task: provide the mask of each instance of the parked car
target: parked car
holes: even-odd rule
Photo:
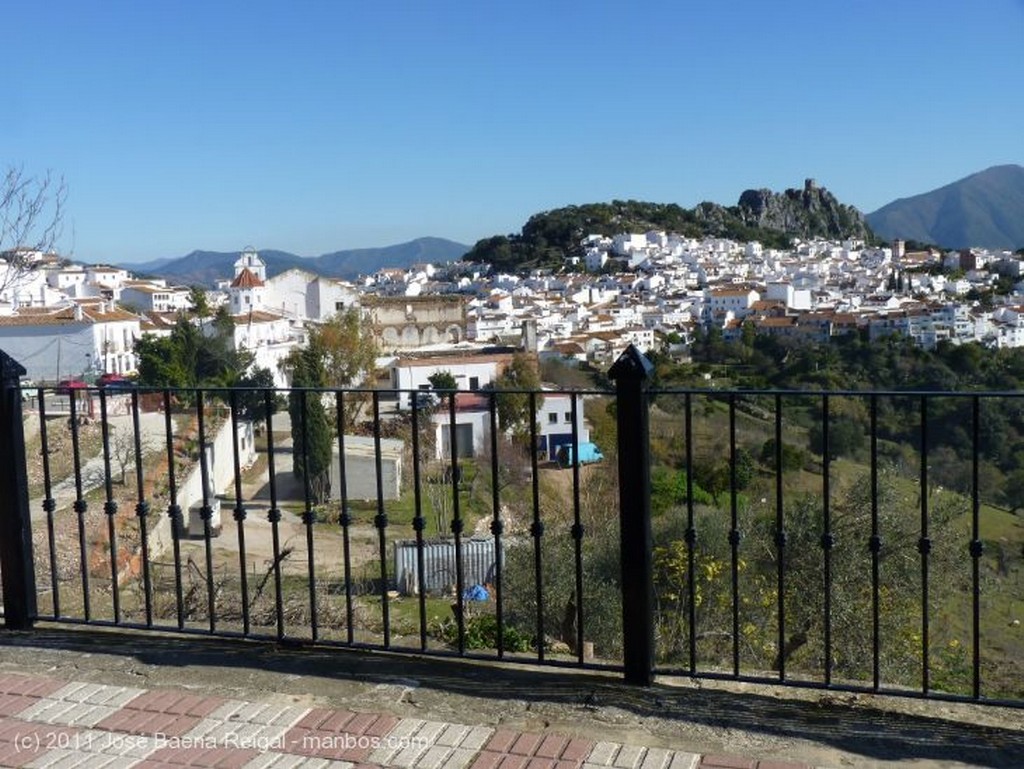
[[[98,378],[97,383],[100,387],[104,387],[110,389],[118,389],[131,388],[135,386],[134,381],[122,375],[113,373],[104,373]]]
[[[591,442],[584,442],[579,444],[579,464],[584,465],[599,462],[605,459],[603,455],[595,444]],[[574,463],[573,448],[570,444],[560,448],[556,454],[559,465],[563,468],[571,467]]]
[[[75,391],[88,389],[87,383],[79,379],[64,379],[59,382],[56,389],[56,393],[64,395],[69,395]]]

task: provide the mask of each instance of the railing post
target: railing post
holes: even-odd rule
[[[0,568],[2,572],[4,615],[6,629],[26,630],[31,628],[37,613],[26,456],[22,409],[22,402],[19,378],[26,373],[25,369],[5,352],[0,351]]]
[[[647,686],[653,683],[654,649],[652,539],[650,493],[650,470],[647,383],[653,370],[652,364],[634,345],[630,345],[612,366],[607,375],[616,383],[617,405],[618,456],[620,502],[620,547],[622,594],[624,670],[626,683]]]

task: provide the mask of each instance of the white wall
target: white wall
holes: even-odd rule
[[[232,486],[234,478],[234,458],[232,442],[232,422],[227,419],[208,444],[208,470],[213,491],[208,497],[212,501],[214,494],[226,491]],[[189,508],[202,502],[202,478],[201,465],[197,462],[183,482],[178,478],[177,501],[182,510],[183,522],[187,528],[189,521]],[[165,549],[173,547],[170,517],[164,514],[149,532],[150,558],[156,558]],[[252,464],[256,455],[252,422],[240,421],[238,432],[239,464],[244,468]],[[167,512],[154,510],[153,514]]]
[[[436,363],[425,365],[402,365],[401,361],[392,368],[392,382],[395,388],[401,390],[430,389],[429,377],[439,372],[448,371],[454,375],[459,390],[470,390],[471,379],[476,377],[478,389],[494,381],[498,374],[498,365],[496,361],[490,361],[478,363],[446,363],[442,358]],[[411,408],[411,399],[408,391],[399,394],[399,408]]]
[[[79,377],[93,368],[93,356],[96,352],[92,325],[84,323],[69,323],[47,326],[0,326],[0,348],[26,368],[26,377],[39,382],[55,382],[61,379]]]

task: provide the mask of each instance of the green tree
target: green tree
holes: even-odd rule
[[[1011,511],[1015,513],[1024,508],[1024,468],[1018,468],[1011,473],[1007,479],[1005,484],[1003,501]]]
[[[799,448],[783,441],[782,446],[782,472],[789,472],[800,470],[806,462],[806,452]],[[769,438],[762,446],[760,460],[765,466],[773,470],[776,468],[776,442],[774,438]]]
[[[170,387],[189,387],[186,372],[177,359],[177,350],[173,337],[158,337],[151,335],[144,335],[136,341],[134,349],[137,357],[138,379],[140,384],[151,386]]]
[[[231,387],[250,367],[254,358],[251,352],[235,349],[232,318],[225,312],[221,312],[202,330],[183,315],[178,318],[169,337],[157,338],[146,334],[135,343],[139,373],[139,383],[146,386],[184,388],[209,387]]]
[[[236,388],[246,388],[239,391],[235,396],[240,417],[258,422],[266,419],[267,413],[265,391],[274,389],[275,383],[273,372],[266,368],[256,367],[248,373],[239,378],[235,384]],[[271,396],[270,413],[276,413],[279,407],[278,402],[282,397],[274,391]]]
[[[325,364],[326,356],[324,350],[318,345],[312,343],[306,347],[293,350],[286,360],[291,372],[292,387],[288,399],[293,449],[293,472],[298,479],[308,482],[313,504],[320,504],[326,501],[330,494],[329,470],[332,457],[332,433],[330,421],[323,403],[323,396],[319,390],[306,388],[319,388],[325,385],[327,374]]]
[[[212,313],[207,297],[206,290],[197,284],[190,287],[189,298],[192,314],[200,318],[208,318]]]
[[[528,435],[530,428],[530,392],[540,391],[540,382],[536,360],[525,353],[517,352],[504,372],[492,382],[492,388],[500,393],[497,397],[497,410],[500,423],[503,428],[511,431],[517,439],[522,440]],[[544,399],[538,395],[535,401],[536,407],[539,411]]]
[[[853,419],[840,421],[830,422],[829,429],[829,450],[830,458],[849,457],[861,449],[864,445],[866,440],[863,425]],[[822,454],[824,449],[824,432],[820,422],[816,422],[808,431],[808,435],[810,450],[817,454]]]
[[[438,371],[428,377],[428,380],[434,390],[441,391],[453,391],[458,389],[458,385],[455,377],[451,371],[445,370]],[[442,399],[447,399],[449,393],[442,393]]]
[[[324,386],[333,387],[347,387],[359,383],[374,370],[378,351],[374,338],[362,326],[359,311],[353,307],[334,315],[325,322],[312,328],[310,334],[310,347],[315,347],[323,354]]]

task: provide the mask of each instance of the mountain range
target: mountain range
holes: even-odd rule
[[[894,201],[867,215],[866,219],[877,235],[888,240],[897,238],[953,248],[983,247],[993,249],[1016,249],[1024,247],[1024,167],[1017,165],[1001,165],[989,168],[929,192]]]
[[[447,239],[432,237],[423,237],[408,242],[384,247],[341,250],[314,257],[304,257],[284,251],[261,248],[258,253],[267,266],[267,276],[271,277],[291,269],[301,269],[324,276],[350,280],[386,268],[405,268],[417,263],[426,262],[437,264],[459,260],[469,250],[468,246]],[[158,275],[180,284],[213,286],[217,280],[234,277],[234,263],[242,252],[223,252],[196,250],[182,257],[160,259],[142,263],[122,265],[137,275]]]

